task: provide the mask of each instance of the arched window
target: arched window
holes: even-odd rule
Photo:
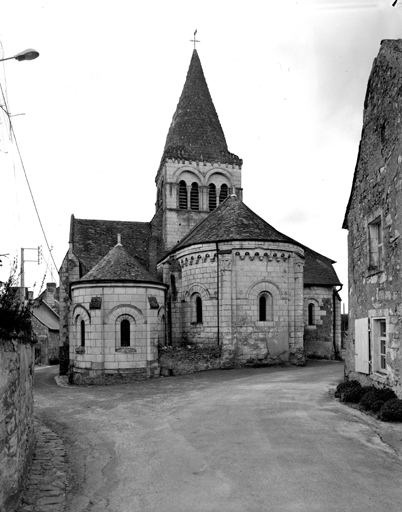
[[[80,332],[81,346],[84,347],[85,347],[85,321],[83,320],[81,320],[80,325]]]
[[[121,322],[120,327],[120,336],[121,346],[124,347],[129,347],[130,345],[130,324],[129,320],[125,319],[124,318]]]
[[[199,210],[199,193],[198,184],[194,182],[191,186],[190,201],[191,210]]]
[[[216,208],[217,204],[216,188],[215,184],[210,184],[209,187],[209,211],[213,211]]]
[[[222,184],[221,188],[220,189],[219,200],[219,204],[221,204],[228,196],[228,187],[226,184]]]
[[[198,323],[202,323],[203,320],[202,315],[202,300],[200,296],[197,296],[196,299],[195,303],[196,305],[196,322]]]
[[[186,210],[187,208],[187,187],[185,181],[180,181],[179,186],[179,209],[183,209]]]
[[[315,305],[312,303],[311,302],[308,306],[308,325],[315,325]]]
[[[272,295],[268,292],[264,292],[260,294],[258,301],[259,300],[258,306],[259,310],[259,321],[273,321],[273,300]]]

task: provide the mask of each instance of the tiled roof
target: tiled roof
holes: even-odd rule
[[[198,53],[194,49],[185,84],[168,133],[161,164],[168,158],[214,162],[242,165],[242,160],[237,156],[229,152],[223,131],[206,82]]]
[[[236,240],[259,240],[292,243],[302,245],[278,231],[266,222],[256,214],[234,195],[228,198],[206,218],[191,230],[170,252],[191,245],[208,242]]]
[[[150,228],[149,223],[143,222],[115,221],[81,219],[77,219],[72,215],[70,230],[70,241],[73,245],[73,251],[79,259],[84,268],[84,272],[87,272],[95,266],[117,243],[117,235],[121,234],[121,240],[128,252],[133,256],[140,258],[145,264],[148,259],[148,242],[150,234]]]
[[[128,252],[121,244],[117,244],[83,277],[78,282],[97,281],[128,281],[158,282],[142,265],[137,259],[132,256]]]
[[[47,327],[52,330],[59,330],[59,316],[55,312],[55,311],[50,308],[50,306],[43,302],[37,303],[32,310],[32,315],[43,324]]]
[[[171,253],[188,246],[203,243],[225,241],[249,241],[253,240],[290,243],[300,246],[305,252],[304,284],[317,285],[341,285],[332,264],[333,260],[321,255],[278,231],[256,214],[234,195],[228,198],[205,219],[192,229],[170,252]]]

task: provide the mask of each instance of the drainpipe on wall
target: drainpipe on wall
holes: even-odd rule
[[[220,305],[219,296],[220,292],[219,283],[219,253],[218,244],[216,241],[216,248],[217,268],[217,337],[218,347],[220,344]]]
[[[333,346],[335,358],[337,360],[341,360],[338,350],[336,342],[336,295],[342,290],[343,286],[341,284],[339,290],[336,290],[336,288],[333,289]]]

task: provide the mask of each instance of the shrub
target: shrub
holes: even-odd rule
[[[352,388],[347,389],[342,393],[340,398],[342,402],[347,402],[357,404],[361,399],[365,392],[364,388],[360,385],[361,386],[350,387]]]
[[[389,421],[402,422],[402,399],[394,398],[384,403],[380,410],[379,414],[379,418],[384,421]]]
[[[395,394],[392,390],[388,388],[384,388],[380,389],[373,386],[369,386],[371,387],[363,388],[367,390],[366,391],[359,403],[364,410],[370,410],[374,412],[378,412],[381,408],[383,404],[389,400],[397,398]]]
[[[361,388],[361,384],[357,381],[353,380],[349,381],[350,380],[346,380],[344,381],[343,381],[339,384],[338,385],[335,392],[335,396],[336,398],[340,398],[342,401],[342,394],[352,389],[359,388]]]

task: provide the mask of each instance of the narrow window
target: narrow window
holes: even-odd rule
[[[217,204],[216,188],[215,184],[210,184],[209,187],[209,211],[213,211],[216,208]]]
[[[221,188],[220,189],[219,200],[219,204],[221,204],[228,196],[228,187],[226,184],[222,184]]]
[[[369,269],[375,269],[381,267],[382,259],[382,249],[383,245],[382,236],[382,230],[381,219],[380,217],[368,225],[369,237]]]
[[[183,209],[186,210],[187,208],[187,187],[185,181],[180,181],[179,186],[179,209]]]
[[[83,320],[82,319],[80,323],[81,339],[81,346],[84,347],[85,347],[85,321]]]
[[[202,301],[201,297],[197,296],[196,299],[196,322],[198,323],[202,323],[203,320],[202,315]]]
[[[379,339],[380,345],[379,349],[380,355],[380,366],[381,370],[386,370],[386,321],[384,320],[379,321],[380,333]]]
[[[266,319],[266,297],[265,295],[261,295],[259,299],[259,321],[266,321],[267,317]]]
[[[194,182],[191,186],[190,200],[191,210],[199,210],[199,193],[198,184]]]
[[[308,325],[315,325],[314,318],[314,311],[315,307],[314,304],[310,303],[308,306]]]
[[[121,321],[120,328],[121,347],[126,347],[130,346],[130,324],[129,320],[125,319]]]

